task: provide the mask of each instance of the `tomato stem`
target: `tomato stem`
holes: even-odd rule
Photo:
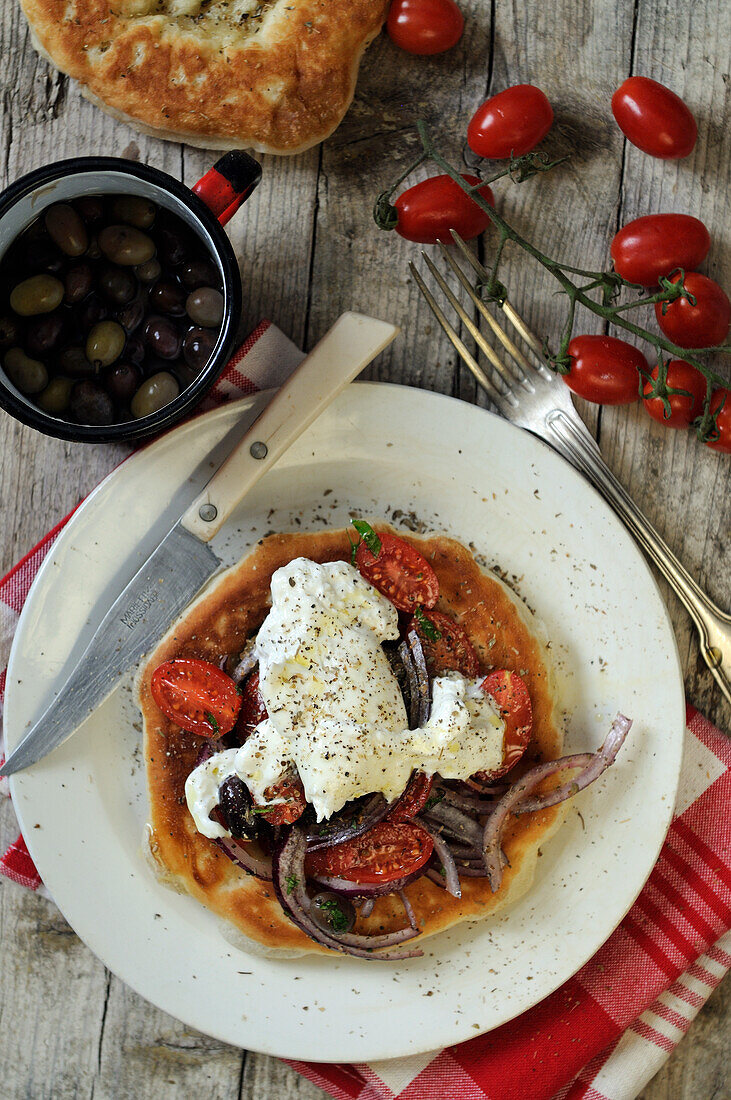
[[[380,229],[394,229],[396,224],[396,212],[390,202],[392,194],[416,168],[429,160],[454,180],[487,215],[498,232],[499,238],[488,283],[477,283],[476,290],[502,305],[508,295],[506,289],[498,279],[498,271],[506,242],[511,240],[531,256],[556,279],[569,301],[567,320],[562,332],[558,353],[553,355],[545,344],[544,355],[550,368],[559,373],[566,373],[570,366],[568,349],[575,323],[576,307],[581,306],[607,322],[632,334],[654,346],[658,355],[660,375],[657,382],[663,387],[667,376],[667,365],[663,353],[684,360],[697,368],[706,379],[707,390],[703,414],[695,421],[699,438],[705,441],[715,428],[715,419],[709,413],[713,384],[726,385],[725,379],[699,357],[711,354],[731,355],[731,344],[708,348],[682,348],[663,336],[639,326],[624,316],[630,310],[659,303],[669,303],[683,296],[694,305],[693,297],[684,285],[684,272],[680,271],[677,280],[660,279],[660,291],[627,303],[614,304],[621,290],[644,291],[643,287],[629,282],[613,271],[598,272],[578,268],[550,258],[513,228],[480,193],[480,188],[507,176],[516,184],[553,168],[569,157],[551,160],[548,154],[532,152],[511,160],[508,166],[474,184],[465,181],[461,173],[444,159],[430,137],[425,122],[418,119],[416,126],[422,145],[422,154],[397,180],[390,188],[379,195],[374,206],[374,217]],[[591,280],[580,287],[568,275],[574,275]],[[601,290],[600,302],[588,295],[594,290]]]

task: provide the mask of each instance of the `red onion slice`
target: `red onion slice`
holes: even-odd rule
[[[413,655],[406,641],[400,643],[397,652],[401,660],[406,675],[408,687],[409,719],[409,729],[418,728],[419,702],[419,681]]]
[[[306,835],[309,852],[333,846],[355,838],[368,831],[386,816],[391,807],[382,794],[377,793],[349,803],[328,821],[319,826],[311,827]]]
[[[412,906],[408,898],[403,889],[397,891],[404,908],[410,927],[418,934],[420,930],[419,930],[414,911]]]
[[[438,830],[431,828],[421,819],[417,819],[419,824],[428,832],[434,842],[434,851],[441,863],[444,875],[436,871],[437,879],[427,872],[432,881],[436,881],[447,890],[447,892],[456,898],[461,898],[461,888],[456,863],[449,846]]]
[[[442,800],[445,804],[453,806],[473,817],[485,815],[491,813],[499,798],[499,794],[490,800],[475,793],[470,796],[450,789],[440,788],[444,794]]]
[[[428,720],[431,708],[429,685],[429,679],[426,661],[421,641],[416,631],[412,630],[407,635],[406,641],[411,653],[416,674],[417,694],[418,703],[417,712],[417,727],[423,727]]]
[[[409,927],[385,935],[371,936],[346,933],[339,935],[324,930],[317,925],[308,913],[309,899],[306,892],[305,857],[307,850],[306,838],[302,830],[294,826],[283,844],[273,856],[274,888],[281,906],[290,919],[313,940],[331,949],[356,957],[372,960],[397,961],[423,955],[420,950],[384,951],[374,954],[374,949],[389,948],[411,939],[420,932]]]
[[[259,858],[251,853],[247,844],[240,842],[232,837],[214,838],[217,844],[233,862],[257,878],[267,881],[273,881],[272,858]]]
[[[483,829],[477,821],[456,807],[447,805],[442,801],[434,805],[422,815],[428,823],[440,825],[457,840],[474,845],[481,845],[483,836]]]
[[[483,846],[485,866],[492,891],[496,892],[502,882],[502,835],[510,814],[516,812],[519,805],[522,812],[527,812],[527,806],[536,809],[556,804],[572,796],[598,778],[613,762],[632,725],[632,721],[620,714],[614,721],[602,747],[597,753],[576,754],[538,765],[529,771],[508,790],[488,819],[484,829]],[[546,795],[531,799],[527,798],[544,779],[569,768],[580,768],[580,773],[573,781],[564,784]]]
[[[375,903],[375,899],[372,897],[362,899],[362,903],[359,908],[359,915],[366,919],[372,913]]]
[[[343,895],[349,898],[359,897],[368,898],[375,898],[388,895],[398,891],[419,877],[424,870],[420,868],[410,874],[397,879],[381,883],[362,883],[336,876],[310,876],[312,880],[326,889]]]

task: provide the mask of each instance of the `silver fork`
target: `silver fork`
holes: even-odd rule
[[[451,233],[459,253],[473,273],[472,282],[452,251],[438,241],[445,262],[509,356],[501,359],[428,255],[421,253],[431,275],[493,369],[488,376],[460,338],[413,263],[408,266],[435,317],[468,368],[505,418],[543,438],[591,481],[619,515],[639,543],[677,593],[689,613],[700,635],[701,653],[727,701],[731,704],[731,617],[716,606],[691,577],[604,463],[598,446],[575,409],[569,390],[545,364],[541,345],[507,300],[501,309],[536,361],[532,362],[490,312],[473,287],[474,275],[487,283],[490,276],[455,231]]]

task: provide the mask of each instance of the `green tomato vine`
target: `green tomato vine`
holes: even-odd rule
[[[697,299],[686,289],[684,272],[680,271],[676,282],[662,277],[657,292],[647,295],[644,287],[627,281],[614,271],[594,271],[578,268],[551,258],[522,236],[478,191],[486,185],[507,177],[517,184],[550,170],[569,158],[552,159],[544,152],[532,152],[511,160],[507,166],[471,185],[439,152],[428,133],[425,123],[419,120],[417,128],[422,147],[420,154],[388,189],[379,194],[374,205],[374,219],[381,230],[394,230],[398,221],[398,212],[391,201],[394,192],[423,163],[432,162],[454,181],[488,216],[498,235],[489,280],[475,285],[475,289],[485,301],[502,305],[509,294],[498,278],[499,266],[508,240],[520,247],[555,278],[568,301],[567,315],[557,351],[552,353],[544,344],[544,355],[548,366],[561,375],[570,370],[568,347],[574,330],[577,306],[581,306],[605,321],[651,344],[657,350],[658,366],[657,380],[644,372],[640,384],[640,395],[648,382],[647,397],[658,397],[663,401],[666,416],[670,415],[669,395],[687,392],[667,386],[667,369],[670,358],[683,359],[698,369],[707,381],[703,412],[696,422],[698,437],[705,443],[719,437],[714,415],[709,410],[714,385],[726,386],[726,381],[701,358],[713,354],[731,354],[731,344],[708,348],[681,348],[663,336],[634,323],[625,315],[634,309],[663,302],[663,312],[671,302],[684,296],[694,307]],[[620,304],[618,299],[624,289],[644,296]]]

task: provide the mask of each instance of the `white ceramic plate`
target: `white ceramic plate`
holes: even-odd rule
[[[364,962],[336,956],[274,962],[239,953],[223,938],[218,920],[192,899],[158,885],[140,855],[147,808],[138,722],[127,679],[71,739],[47,758],[12,781],[14,802],[33,858],[63,914],[95,954],[130,987],[187,1024],[237,1046],[299,1059],[363,1061],[413,1054],[463,1040],[509,1020],[553,991],[592,955],[626,913],[650,872],[669,824],[678,779],[684,726],[683,690],[673,632],[652,577],[630,537],[600,498],[564,461],[536,439],[478,408],[436,394],[381,384],[352,385],[264,479],[213,545],[230,564],[267,531],[346,525],[350,512],[402,522],[415,515],[431,530],[451,533],[505,571],[548,629],[557,666],[560,700],[566,714],[567,752],[598,747],[618,709],[636,721],[614,768],[578,798],[565,826],[546,847],[532,891],[505,915],[426,940],[424,957],[399,964]],[[210,453],[239,420],[249,421],[267,398],[259,395],[186,424],[123,464],[95,491],[67,526],[39,573],[21,616],[10,661],[5,728],[10,749],[47,704],[108,604],[211,473]]]

